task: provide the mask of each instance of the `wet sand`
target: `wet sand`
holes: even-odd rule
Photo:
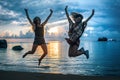
[[[46,73],[38,73],[28,72],[24,72],[10,71],[4,71],[0,70],[0,80],[120,80],[120,77],[118,76],[88,76],[76,75],[66,74],[68,75],[60,74]]]

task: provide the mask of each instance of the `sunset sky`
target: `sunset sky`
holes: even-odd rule
[[[78,12],[84,15],[84,21],[91,13],[92,9],[95,9],[95,14],[93,18],[88,22],[88,25],[84,33],[83,37],[94,38],[92,37],[96,38],[98,37],[105,36],[111,38],[120,38],[120,23],[119,25],[120,17],[120,9],[119,11],[120,5],[120,1],[118,0],[0,0],[0,36],[4,36],[6,34],[12,35],[13,34],[19,35],[19,34],[21,30],[24,34],[27,32],[31,29],[31,26],[26,18],[24,10],[24,8],[28,8],[30,17],[32,20],[35,16],[39,16],[43,22],[49,14],[50,13],[49,9],[51,8],[54,11],[52,16],[48,22],[45,29],[47,30],[50,35],[52,32],[58,34],[56,35],[60,35],[62,33],[66,33],[68,29],[68,23],[64,10],[65,6],[68,5],[68,12]],[[59,31],[56,31],[57,30]]]

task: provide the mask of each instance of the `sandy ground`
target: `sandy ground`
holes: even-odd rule
[[[67,75],[60,74],[56,74],[44,73],[39,73],[25,72],[10,71],[2,71],[1,69],[0,74],[0,80],[120,80],[120,77],[118,76],[88,76],[74,75],[67,74]]]

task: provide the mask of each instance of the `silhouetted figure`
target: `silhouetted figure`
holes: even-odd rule
[[[34,30],[35,36],[32,48],[32,50],[27,52],[23,55],[23,58],[29,54],[34,54],[34,53],[36,50],[38,46],[42,46],[41,47],[44,53],[43,54],[40,58],[39,61],[38,65],[40,65],[41,62],[44,57],[48,54],[47,47],[47,46],[45,42],[44,35],[44,27],[46,23],[47,23],[53,12],[53,11],[54,10],[50,9],[50,14],[49,15],[43,23],[41,23],[41,19],[40,18],[36,16],[33,20],[34,21],[31,20],[28,14],[28,10],[26,9],[25,8],[25,12],[28,20],[32,26],[33,30]]]
[[[86,54],[85,55],[88,60],[89,56],[89,51],[88,50],[84,51],[84,48],[81,48],[79,51],[78,48],[80,44],[80,40],[79,39],[82,35],[87,25],[87,23],[91,18],[94,14],[94,10],[92,10],[92,14],[89,16],[91,17],[89,17],[83,22],[82,23],[83,17],[81,14],[74,12],[71,13],[72,17],[74,21],[74,23],[69,16],[68,11],[67,10],[68,6],[65,7],[65,11],[69,24],[69,30],[68,34],[69,38],[65,38],[69,45],[70,45],[69,50],[69,57],[74,57],[78,56],[82,54]]]

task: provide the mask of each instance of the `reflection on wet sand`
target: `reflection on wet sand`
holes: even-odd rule
[[[47,43],[48,53],[48,57],[51,58],[60,58],[61,50],[61,46],[62,48],[60,41],[49,41],[48,45]],[[41,46],[40,48],[39,46],[36,53],[41,54],[43,53]]]
[[[47,44],[48,50],[48,56],[52,58],[59,58],[60,56],[61,45],[59,41],[50,41],[48,45]]]

